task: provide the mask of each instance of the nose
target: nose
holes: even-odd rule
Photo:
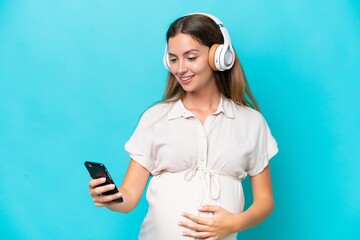
[[[181,60],[180,59],[179,64],[178,73],[181,74],[183,74],[187,72],[188,68],[186,62],[187,61]]]

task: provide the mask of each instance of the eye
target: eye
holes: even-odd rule
[[[170,58],[169,60],[170,64],[172,64],[176,62],[176,58]]]
[[[189,62],[190,61],[191,62],[196,60],[198,58],[196,57],[189,57],[187,58]]]

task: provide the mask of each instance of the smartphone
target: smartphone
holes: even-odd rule
[[[87,161],[83,163],[85,164],[85,166],[87,169],[91,177],[94,179],[105,177],[106,179],[106,181],[98,186],[102,186],[110,184],[114,184],[116,186],[110,175],[107,169],[104,164],[96,162],[93,162]],[[112,190],[110,190],[101,194],[105,195],[111,195],[117,193],[118,193],[118,191],[117,187],[116,187]],[[113,200],[116,202],[123,202],[123,198],[121,196],[120,198]]]

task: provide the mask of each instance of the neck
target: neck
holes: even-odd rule
[[[187,93],[183,99],[182,100],[185,107],[189,109],[197,109],[205,111],[215,111],[217,108],[220,101],[221,95],[218,91],[215,91],[211,93],[208,92],[204,93]]]

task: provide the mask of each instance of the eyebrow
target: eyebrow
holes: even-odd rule
[[[199,52],[201,52],[197,49],[191,49],[187,51],[182,54],[184,56],[194,51]],[[169,52],[168,54],[172,56],[176,56],[175,57],[178,55]]]

